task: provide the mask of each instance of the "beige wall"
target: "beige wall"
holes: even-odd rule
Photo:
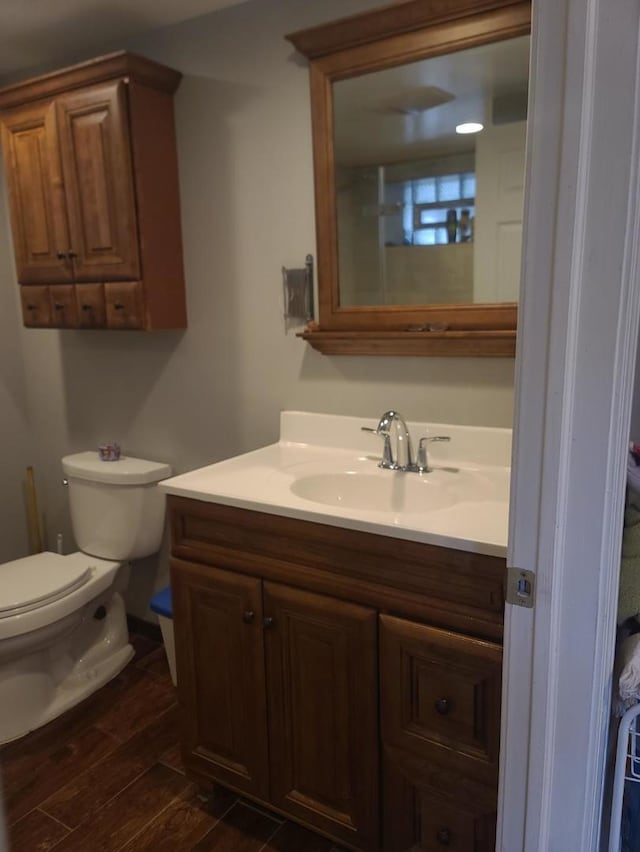
[[[281,266],[302,266],[306,253],[315,251],[311,143],[307,68],[282,34],[345,14],[343,0],[255,0],[136,40],[127,46],[181,70],[185,75],[176,99],[189,323],[186,333],[143,334],[30,331],[22,334],[25,375],[30,394],[33,447],[37,447],[50,537],[60,530],[69,536],[65,497],[60,481],[59,458],[66,453],[92,447],[105,440],[118,440],[128,453],[170,462],[181,472],[276,440],[280,409],[290,408],[368,416],[396,406],[410,419],[502,426],[511,425],[513,396],[513,361],[498,359],[333,358],[319,355],[283,329]],[[160,560],[152,559],[134,572],[128,606],[138,615],[145,615],[148,594],[167,579],[166,548]],[[0,319],[4,333],[17,337],[18,303],[14,296]],[[349,13],[377,4],[350,0]],[[0,258],[0,278],[7,278],[6,262]],[[24,396],[22,378],[16,390]]]
[[[15,286],[15,275],[11,257],[11,248],[4,196],[0,185],[0,520],[0,562],[18,558],[28,552],[25,491],[25,470],[27,465],[35,465],[36,461],[32,454],[36,445],[30,436],[26,378],[21,347],[22,330],[18,321],[18,292]]]

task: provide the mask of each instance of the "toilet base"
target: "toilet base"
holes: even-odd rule
[[[37,641],[23,654],[13,654],[11,659],[0,660],[0,745],[15,740],[46,724],[78,704],[116,676],[135,655],[129,642],[124,604],[121,595],[112,591],[88,603],[72,620],[65,619],[59,623],[61,634],[52,642],[48,635],[46,645],[38,647]],[[30,642],[38,637],[27,635],[23,638]]]

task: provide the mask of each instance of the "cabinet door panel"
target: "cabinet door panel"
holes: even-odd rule
[[[429,760],[444,762],[449,766],[490,785],[497,785],[500,717],[502,649],[495,644],[382,614],[380,618],[382,739],[386,743]]]
[[[57,143],[56,118],[53,102],[25,107],[2,116],[2,138],[18,281],[22,283],[41,284],[72,281],[72,268],[67,256],[69,241]]]
[[[377,668],[376,613],[367,608],[271,583],[264,583],[264,607],[267,620],[266,647],[271,767],[271,802],[294,816],[364,850],[378,849],[378,817]]]
[[[256,579],[211,568],[181,562],[174,564],[172,579],[174,605],[179,696],[182,710],[182,742],[185,765],[202,775],[264,799],[268,798],[268,763],[261,591],[261,582]]]
[[[80,90],[60,98],[57,104],[60,146],[68,210],[70,235],[75,281],[123,280],[139,278],[138,242],[126,98],[126,85],[122,80]]]

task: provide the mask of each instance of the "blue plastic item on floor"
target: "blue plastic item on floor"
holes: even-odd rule
[[[158,615],[171,619],[173,618],[171,587],[166,587],[154,595],[150,602],[150,607],[152,611]]]

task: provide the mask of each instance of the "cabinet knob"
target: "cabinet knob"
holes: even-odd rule
[[[437,713],[441,715],[448,715],[451,709],[451,705],[450,701],[446,698],[441,698],[436,701],[434,705]]]
[[[92,309],[92,305],[88,304],[82,304],[81,309],[86,312],[91,311]]]
[[[271,617],[264,617],[263,620],[263,625],[265,629],[271,629],[274,624],[274,619]]]
[[[448,828],[443,828],[438,831],[436,835],[436,839],[439,845],[444,846],[450,846],[451,842],[451,834]]]
[[[124,308],[124,304],[120,302],[115,302],[114,305],[114,309],[117,310],[123,310]]]
[[[37,310],[37,306],[34,304],[27,304],[26,306],[27,310],[32,311],[33,311]]]
[[[244,623],[248,624],[253,623],[255,616],[255,612],[251,610],[248,610],[243,612],[242,618]]]
[[[57,259],[64,260],[67,256],[67,252],[63,251],[56,251],[56,255]]]
[[[64,310],[64,304],[57,302],[55,303],[54,304],[54,308],[56,311],[60,311]]]
[[[77,257],[77,253],[72,250],[68,250],[66,254],[69,259],[73,259],[73,258]]]

